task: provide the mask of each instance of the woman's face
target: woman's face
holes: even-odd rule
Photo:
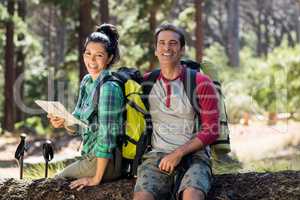
[[[83,55],[84,59],[84,62],[88,72],[92,77],[95,80],[99,75],[102,70],[106,68],[109,62],[111,61],[112,57],[112,56],[109,57],[107,52],[106,49],[102,43],[96,42],[89,42],[86,47],[86,49]]]

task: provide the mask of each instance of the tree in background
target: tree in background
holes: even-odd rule
[[[17,35],[18,46],[16,52],[16,79],[21,76],[24,72],[25,68],[25,56],[26,56],[24,51],[25,33],[23,32],[19,32]],[[18,0],[17,3],[17,12],[20,19],[25,23],[26,13],[26,1],[24,0]],[[17,105],[16,110],[16,121],[18,122],[23,120],[24,119],[24,115],[20,108]],[[14,91],[17,92],[20,94],[20,100],[23,101],[24,97],[24,84],[22,84],[21,88],[20,86],[20,91]]]
[[[14,24],[13,20],[15,1],[11,0],[7,2],[7,10],[8,12],[10,17],[7,19],[6,24],[6,35],[5,56],[5,85],[4,94],[5,98],[4,105],[4,116],[3,129],[11,132],[14,130],[15,116],[15,105],[13,99],[13,86],[16,74],[14,58],[15,58],[15,53],[14,51],[15,47],[13,37],[14,39]]]
[[[83,46],[86,38],[91,32],[93,29],[93,25],[91,13],[92,5],[92,1],[90,0],[80,0],[79,11],[79,20],[78,39],[78,52],[80,67],[80,71],[79,75],[80,79],[80,81],[87,72],[84,63],[82,55],[83,50]]]
[[[204,38],[203,31],[202,14],[202,12],[203,0],[196,0],[194,1],[195,5],[195,20],[196,26],[195,31],[196,45],[195,43],[196,53],[196,58],[197,62],[201,63],[202,62],[203,54],[203,42]]]
[[[230,66],[237,67],[239,66],[239,52],[240,48],[239,37],[239,1],[241,0],[228,0],[227,3],[227,23],[228,21],[227,30],[227,53],[229,60],[229,62]]]
[[[99,13],[100,11],[100,20],[102,24],[104,23],[108,23],[110,22],[109,17],[109,4],[108,0],[100,0]]]

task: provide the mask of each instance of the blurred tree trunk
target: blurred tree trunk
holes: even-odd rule
[[[109,17],[109,4],[108,0],[100,0],[100,10],[99,8],[100,14],[100,20],[102,24],[104,23],[108,23],[110,22]]]
[[[227,46],[227,50],[229,61],[230,66],[237,67],[239,66],[239,51],[240,47],[239,38],[239,0],[228,0],[227,3],[228,20],[227,35],[228,42]]]
[[[261,28],[262,20],[262,11],[261,7],[259,3],[259,0],[256,0],[256,4],[258,11],[258,17],[257,15],[258,23],[256,25],[257,28],[256,33],[257,40],[256,47],[256,54],[259,58],[262,54],[262,32]]]
[[[153,34],[154,33],[157,25],[157,21],[156,17],[157,13],[157,6],[154,4],[151,9],[150,12],[149,21],[148,19],[150,30]],[[149,69],[151,72],[155,67],[155,58],[154,53],[150,51],[149,53],[151,53]],[[154,43],[153,36],[150,40],[149,38],[149,50],[153,49],[154,47]]]
[[[195,32],[196,42],[195,48],[196,46],[196,61],[200,63],[202,62],[203,54],[203,43],[204,39],[203,30],[202,16],[202,12],[203,0],[194,0],[195,8],[196,12],[195,14],[196,28]]]
[[[263,50],[263,54],[266,58],[268,56],[268,52],[270,41],[269,26],[269,17],[265,12],[263,20],[264,33],[263,36],[264,37]]]
[[[92,2],[91,0],[80,0],[79,11],[79,41],[78,47],[79,53],[79,58],[80,68],[79,79],[80,81],[87,72],[84,63],[82,53],[83,55],[83,47],[86,37],[91,33],[92,29],[92,18],[91,14]]]
[[[58,21],[56,33],[57,37],[56,53],[57,61],[56,65],[58,66],[63,64],[65,59],[66,43],[67,42],[66,37],[66,19],[65,21],[66,15],[64,11],[60,11],[60,16],[57,18],[60,18],[56,21]]]
[[[297,43],[300,43],[300,3],[297,3],[296,7],[297,11],[295,19],[296,29]]]
[[[16,59],[16,79],[21,75],[24,73],[25,65],[25,55],[24,50],[25,34],[23,33],[19,33],[17,37],[18,42],[20,43],[19,46],[16,51],[17,58]],[[18,15],[25,23],[26,13],[26,0],[18,0],[17,2],[18,8],[17,13],[18,11]],[[23,120],[24,118],[24,114],[22,110],[18,107],[18,105],[17,103],[16,110],[16,121],[18,122]],[[18,93],[19,93],[20,97],[19,101],[23,101],[24,97],[24,84],[22,84],[20,88],[20,91],[14,91]]]
[[[4,105],[4,116],[3,129],[11,132],[14,130],[15,116],[15,106],[13,96],[13,87],[15,79],[16,74],[15,70],[14,57],[15,59],[14,52],[14,39],[13,41],[14,35],[14,23],[12,18],[14,14],[14,10],[15,2],[14,0],[11,0],[7,2],[7,9],[10,16],[10,17],[6,22],[6,35],[5,56],[5,81],[4,98],[5,96]]]

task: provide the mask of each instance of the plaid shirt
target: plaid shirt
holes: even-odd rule
[[[100,88],[98,108],[98,117],[92,117],[94,109],[93,104],[93,99],[97,86],[101,80],[105,77],[110,75],[110,72],[107,70],[103,70],[97,79],[94,82],[89,74],[85,76],[81,82],[80,87],[80,91],[79,96],[73,115],[77,118],[88,124],[89,124],[89,128],[85,128],[80,130],[83,138],[83,148],[81,154],[84,155],[90,155],[102,158],[112,158],[112,151],[116,146],[116,139],[117,135],[122,133],[123,116],[122,111],[123,106],[124,98],[122,91],[120,87],[117,83],[110,81],[105,82]]]

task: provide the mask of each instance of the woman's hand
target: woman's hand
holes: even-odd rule
[[[83,177],[85,178],[81,178],[71,182],[69,186],[72,189],[77,189],[77,191],[79,191],[85,187],[88,186],[94,186],[99,184],[99,180],[98,182],[94,177]]]
[[[63,128],[64,126],[65,119],[51,115],[52,114],[48,114],[47,117],[48,117],[50,122],[54,128]]]

